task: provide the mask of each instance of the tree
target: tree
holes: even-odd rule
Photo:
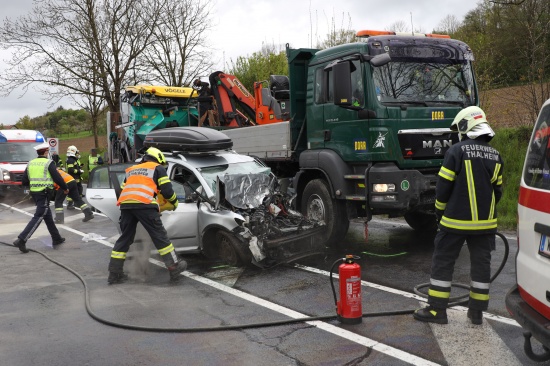
[[[152,35],[155,41],[144,52],[147,66],[151,72],[149,81],[160,81],[162,85],[177,86],[190,85],[192,80],[208,72],[214,64],[206,36],[211,29],[210,10],[211,5],[210,0],[182,0],[178,1],[166,0],[163,21],[151,28]]]
[[[12,59],[7,61],[8,70],[0,77],[1,95],[7,95],[13,90],[21,88],[23,94],[32,86],[42,93],[45,99],[54,103],[67,96],[80,101],[93,115],[93,131],[97,131],[97,113],[104,103],[110,111],[118,111],[123,86],[150,80],[160,80],[169,83],[182,83],[191,78],[203,66],[200,58],[207,56],[196,47],[202,38],[197,32],[204,31],[194,17],[209,15],[201,7],[209,4],[209,0],[200,1],[194,4],[186,0],[182,4],[177,0],[164,0],[145,2],[138,0],[40,0],[30,13],[15,20],[6,19],[0,28],[0,46],[12,50]],[[187,71],[186,58],[192,58],[189,64],[200,65]],[[170,53],[175,51],[178,55],[171,57]],[[198,20],[208,23],[208,18]]]
[[[450,35],[455,34],[458,30],[461,24],[461,23],[455,15],[449,14],[444,18],[440,22],[437,27],[435,31],[437,33],[446,34]]]
[[[356,41],[356,31],[351,28],[351,18],[348,13],[348,24],[346,28],[344,25],[344,14],[342,14],[342,20],[339,28],[336,27],[336,22],[334,16],[331,18],[331,22],[329,28],[329,32],[324,40],[318,41],[316,48],[324,49],[347,43],[351,43]]]
[[[254,81],[264,81],[269,80],[269,75],[288,75],[288,65],[285,52],[273,53],[267,52],[268,48],[264,48],[263,51],[253,53],[252,56],[244,57],[238,57],[236,62],[231,61],[231,66],[229,72],[237,77],[252,94],[253,92]]]

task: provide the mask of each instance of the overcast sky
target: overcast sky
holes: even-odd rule
[[[209,36],[211,45],[216,51],[217,70],[224,70],[224,66],[235,60],[239,56],[247,56],[260,50],[263,44],[284,45],[288,43],[294,48],[315,46],[315,39],[324,39],[333,19],[337,28],[366,29],[387,29],[397,21],[403,21],[411,28],[411,21],[415,29],[430,33],[448,15],[454,15],[461,21],[465,14],[476,7],[479,0],[315,0],[210,0],[214,3],[212,16],[213,30]],[[0,123],[6,125],[13,124],[26,115],[32,118],[56,109],[59,104],[52,106],[47,102],[40,99],[40,95],[31,91],[21,98],[20,91],[14,90],[8,98],[0,98]],[[7,17],[14,18],[29,12],[33,5],[33,0],[2,1],[1,22]],[[77,108],[69,101],[64,101],[61,105],[65,108]],[[0,59],[4,60],[10,54],[0,51]],[[311,45],[312,34],[314,41]]]

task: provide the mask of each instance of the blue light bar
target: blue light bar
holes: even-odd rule
[[[45,138],[44,137],[41,133],[37,131],[36,136],[36,142],[45,142]]]

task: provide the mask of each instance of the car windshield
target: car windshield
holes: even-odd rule
[[[470,62],[442,59],[437,62],[419,62],[412,59],[403,58],[374,69],[373,73],[375,86],[378,100],[384,105],[400,104],[415,104],[423,106],[440,105],[458,105],[464,107],[476,104],[473,73]]]
[[[27,162],[37,157],[36,150],[33,148],[38,144],[36,142],[30,143],[26,143],[24,142],[16,143],[9,142],[0,144],[0,162]]]
[[[214,194],[216,191],[216,186],[217,176],[222,177],[227,174],[231,175],[234,174],[264,174],[268,175],[271,173],[271,169],[262,165],[255,161],[251,161],[247,162],[243,162],[220,165],[200,168],[198,169],[203,178],[206,180],[209,186]]]

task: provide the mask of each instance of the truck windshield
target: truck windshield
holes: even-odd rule
[[[463,107],[474,105],[476,100],[473,73],[470,62],[462,61],[442,60],[444,63],[422,61],[404,58],[395,60],[381,67],[374,68],[373,75],[378,100],[384,105],[401,104],[417,104],[422,106],[441,105],[458,105]]]
[[[0,143],[0,162],[8,163],[21,162],[27,162],[37,157],[37,154],[34,146],[38,144],[35,142],[31,143],[19,142],[21,143],[8,142],[6,143]]]

